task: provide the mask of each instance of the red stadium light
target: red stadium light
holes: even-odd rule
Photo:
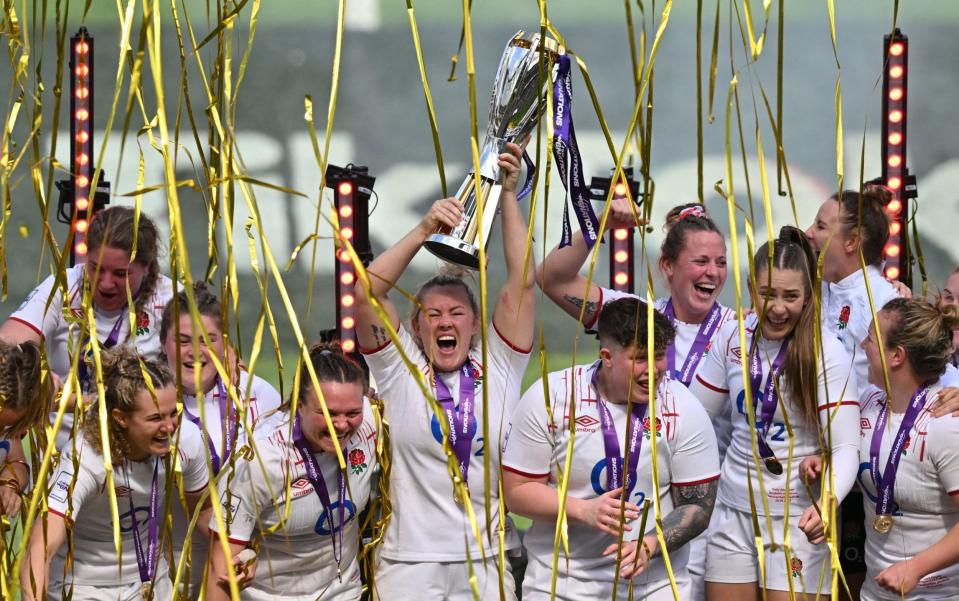
[[[894,110],[889,113],[888,118],[891,123],[900,123],[903,118],[903,113],[899,110]]]
[[[901,225],[899,221],[893,221],[889,227],[889,232],[890,236],[895,236],[899,234],[901,230]]]
[[[615,274],[614,281],[618,286],[627,286],[629,279],[629,275],[623,272],[618,272],[620,273]]]
[[[899,145],[902,141],[902,134],[898,132],[890,133],[887,139],[890,145]]]
[[[76,207],[78,211],[86,211],[89,207],[89,199],[84,196],[80,196],[75,200]]]
[[[627,261],[629,256],[627,250],[619,250],[615,252],[614,259],[617,263],[623,263]]]
[[[900,100],[903,96],[903,92],[902,88],[896,88],[890,89],[889,96],[890,100],[896,101]]]
[[[87,54],[89,50],[89,44],[85,41],[79,41],[75,46],[76,51],[78,55],[83,55]]]
[[[356,348],[356,342],[352,339],[345,339],[347,340],[342,340],[341,347],[344,353],[350,353],[354,352]]]
[[[898,257],[900,253],[900,246],[897,244],[888,244],[884,251],[887,257]]]
[[[352,194],[353,190],[353,185],[350,181],[345,181],[340,183],[338,187],[338,193],[343,196]]]
[[[344,294],[341,298],[341,302],[342,306],[347,307],[352,307],[355,300],[353,294]]]
[[[902,202],[897,199],[894,199],[888,203],[886,209],[889,214],[893,215],[897,215],[901,212],[902,208]]]
[[[347,227],[343,227],[342,229],[341,227],[341,234],[344,238],[348,240],[352,238],[353,236],[353,232],[352,228]]]
[[[355,279],[353,273],[349,271],[344,271],[340,277],[340,281],[343,285],[348,286],[353,284]]]
[[[88,228],[88,222],[84,219],[78,219],[76,222],[76,231],[82,233],[86,232]]]
[[[898,177],[892,177],[888,180],[887,185],[890,189],[894,191],[898,190],[901,186],[901,179]]]
[[[78,121],[86,121],[89,117],[89,112],[85,109],[79,109],[75,112],[75,116]]]
[[[887,162],[890,167],[897,167],[901,166],[902,162],[902,158],[900,155],[894,154],[890,155]]]
[[[353,209],[351,205],[344,205],[340,207],[339,212],[340,217],[345,217],[343,218],[351,217],[353,213]]]
[[[893,196],[884,209],[890,219],[889,238],[884,249],[887,277],[902,278],[908,286],[911,275],[907,229],[904,222],[908,212],[908,199],[915,196],[914,178],[910,178],[907,166],[907,109],[908,87],[907,69],[908,59],[908,38],[897,29],[884,37],[884,50],[883,61],[887,66],[883,76],[882,101],[882,172],[879,181],[885,182]]]
[[[627,193],[627,186],[622,182],[618,182],[614,187],[614,197],[626,197]]]
[[[890,55],[895,56],[901,56],[904,51],[904,46],[902,42],[897,42],[890,45],[889,51]]]
[[[79,255],[87,255],[87,244],[83,241],[79,241],[81,242],[76,243],[74,248],[76,253]]]
[[[345,329],[351,329],[355,327],[355,321],[353,317],[344,317],[341,322],[341,326]]]
[[[629,231],[626,229],[615,229],[614,232],[614,238],[621,241],[627,239],[629,235]]]
[[[899,278],[900,274],[900,270],[898,266],[888,266],[885,271],[886,277],[893,280]]]
[[[895,65],[889,68],[889,77],[896,79],[901,78],[904,72],[904,67],[897,65]]]

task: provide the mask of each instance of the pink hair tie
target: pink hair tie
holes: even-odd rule
[[[705,212],[701,206],[695,205],[684,209],[680,212],[678,217],[678,221],[681,221],[686,218],[692,216],[701,218],[705,218],[706,216]]]

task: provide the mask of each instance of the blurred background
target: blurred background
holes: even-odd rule
[[[240,302],[234,332],[243,357],[249,357],[262,298],[247,240],[272,248],[306,339],[335,324],[331,226],[321,218],[315,265],[310,244],[292,261],[293,249],[313,233],[319,205],[328,214],[331,190],[319,190],[321,177],[304,117],[304,98],[310,95],[321,147],[327,123],[337,26],[337,3],[275,0],[234,4],[184,0],[174,20],[170,3],[159,3],[162,95],[177,149],[176,179],[197,184],[178,188],[193,277],[220,283],[226,272],[226,239],[222,218],[213,229],[220,268],[210,271],[210,183],[198,157],[207,154],[211,112],[204,82],[228,69],[236,106],[221,118],[233,135],[247,177],[303,194],[253,186],[263,232],[251,224],[243,196],[237,192],[232,234]],[[821,201],[837,189],[836,78],[841,80],[843,168],[846,188],[879,175],[883,37],[893,26],[893,1],[857,0],[837,3],[835,57],[826,3],[786,2],[783,23],[783,139],[795,205],[779,190],[774,139],[759,90],[763,87],[775,111],[779,12],[774,2],[765,25],[762,2],[749,2],[755,36],[768,32],[759,60],[750,64],[740,31],[745,3],[719,2],[715,91],[709,120],[709,70],[718,4],[702,1],[703,177],[705,206],[728,233],[727,203],[712,188],[725,177],[726,152],[731,152],[741,260],[746,261],[743,219],[755,210],[755,239],[767,237],[755,129],[761,132],[774,228],[790,223],[808,227]],[[54,267],[41,235],[43,214],[32,176],[67,177],[51,158],[54,89],[69,82],[57,79],[57,18],[69,37],[83,24],[95,38],[95,144],[116,204],[133,204],[142,152],[144,187],[164,183],[163,158],[151,144],[149,128],[158,100],[153,81],[154,65],[143,59],[143,110],[135,103],[121,152],[130,72],[125,60],[117,116],[111,132],[104,132],[118,78],[121,23],[114,3],[94,1],[84,19],[82,2],[65,2],[59,17],[48,3],[37,3],[30,14],[20,15],[18,36],[7,26],[8,58],[0,66],[9,135],[5,165],[10,204],[6,227],[7,294],[1,306],[7,316]],[[382,251],[410,229],[442,191],[406,4],[379,0],[348,1],[329,163],[366,165],[376,180],[370,225],[374,253]],[[897,24],[909,38],[908,165],[918,179],[917,223],[932,291],[937,289],[959,259],[954,233],[959,205],[959,120],[950,115],[959,94],[959,73],[953,60],[959,53],[959,4],[949,0],[901,3]],[[671,206],[697,199],[696,2],[674,5],[655,60],[651,120],[643,123],[652,137],[649,171],[656,190],[650,201],[654,228],[638,245],[638,279],[657,260],[663,217]],[[623,2],[547,1],[548,16],[573,51],[584,60],[617,150],[622,147],[636,97]],[[460,53],[455,81],[447,81],[464,22],[461,3],[417,1],[415,15],[437,118],[449,193],[453,194],[470,169],[470,118],[465,51]],[[477,0],[471,5],[478,123],[482,138],[493,77],[504,46],[518,29],[538,29],[539,12],[535,1]],[[574,70],[573,112],[587,176],[607,176],[614,164],[581,74]],[[559,241],[564,191],[554,172],[548,199],[539,185],[534,220],[537,258]],[[568,363],[577,327],[543,298],[538,311],[551,370]],[[294,365],[297,345],[273,280],[266,295],[276,319],[279,351],[289,369]],[[663,2],[629,3],[637,41],[645,37],[645,59],[662,17]],[[142,209],[169,233],[168,198],[161,189],[141,195]],[[437,270],[440,262],[423,250],[400,284],[408,291]],[[734,70],[737,74],[743,146],[736,121],[731,123],[732,145],[726,150],[726,106]],[[67,94],[61,104],[56,162],[69,165]],[[489,246],[491,302],[503,276],[498,233]],[[279,384],[269,333],[256,372]],[[235,11],[221,35],[194,52],[191,47],[215,31],[222,15]],[[129,43],[137,47],[144,15],[136,6]],[[584,362],[594,356],[595,342],[585,336],[577,351]],[[608,285],[605,248],[601,249],[595,280]],[[732,270],[721,300],[734,306],[736,293]],[[182,67],[176,25],[190,41]],[[53,221],[49,225],[62,246],[67,228]],[[663,280],[653,269],[655,294],[666,293]],[[231,60],[216,64],[218,42]],[[25,146],[35,131],[39,156]],[[531,361],[527,382],[542,368]],[[255,264],[268,272],[261,252]],[[634,148],[627,163],[640,164]],[[191,130],[189,106],[200,144]],[[9,161],[27,150],[14,168]]]

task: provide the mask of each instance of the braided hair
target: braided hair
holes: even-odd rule
[[[40,426],[44,421],[54,390],[52,373],[48,371],[44,375],[42,355],[39,345],[33,342],[25,342],[18,345],[0,342],[0,409],[23,413],[17,420],[0,433],[0,437],[17,436],[32,428]]]

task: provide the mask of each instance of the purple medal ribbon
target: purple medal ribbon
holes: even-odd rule
[[[628,447],[628,467],[629,471],[627,483],[623,483],[624,460],[620,453],[620,447],[613,418],[604,399],[599,392],[598,383],[598,376],[600,363],[598,360],[592,367],[591,385],[597,394],[601,426],[603,435],[607,472],[607,491],[613,490],[622,486],[624,490],[623,495],[628,496],[637,483],[637,466],[641,449],[643,419],[647,416],[648,404],[633,402],[632,409],[627,429]]]
[[[706,348],[719,328],[722,311],[718,303],[714,303],[706,318],[701,324],[693,344],[681,369],[677,371],[675,367],[676,357],[675,340],[667,348],[667,362],[669,372],[686,386],[690,386],[695,372],[705,353]],[[663,314],[675,324],[676,320],[671,297],[665,306]]]
[[[585,182],[580,152],[577,143],[571,114],[572,96],[572,88],[569,56],[563,53],[559,58],[558,71],[554,85],[554,158],[564,186],[571,195],[571,201],[588,248],[592,248],[599,236],[599,222],[590,203],[588,186]],[[564,204],[563,226],[560,247],[570,246],[572,237],[568,211],[568,205]],[[567,166],[567,155],[570,161]]]
[[[317,464],[314,454],[303,434],[300,418],[298,414],[294,416],[293,437],[293,444],[304,461],[307,476],[318,496],[327,514],[332,541],[335,561],[339,567],[342,557],[343,531],[345,511],[346,483],[343,471],[339,471],[338,481],[339,503],[337,510],[337,517],[339,524],[339,531],[333,521],[330,496],[322,472]]]
[[[158,477],[159,457],[155,461],[150,496],[147,535],[148,539],[146,556],[145,556],[139,534],[139,529],[136,517],[136,511],[133,501],[133,491],[130,485],[129,476],[129,464],[125,467],[132,525],[131,527],[138,569],[141,583],[148,583],[152,581],[156,573],[159,534],[158,521]]]
[[[771,366],[770,373],[763,392],[762,404],[759,421],[757,425],[758,434],[757,439],[759,453],[761,458],[765,459],[775,457],[766,440],[767,434],[778,405],[778,395],[776,390],[775,381],[784,363],[789,345],[789,340],[785,339]],[[753,395],[760,388],[763,378],[762,360],[760,360],[758,346],[750,355],[750,362],[749,369],[751,388]]]
[[[890,449],[885,468],[881,474],[879,470],[879,456],[882,440],[882,433],[885,427],[888,415],[888,406],[884,401],[871,439],[870,452],[870,472],[877,491],[876,515],[890,515],[893,503],[895,480],[904,444],[918,417],[925,405],[931,383],[926,383],[918,388],[913,395]]]
[[[517,194],[517,200],[521,200],[531,192],[532,190],[536,172],[536,168],[534,163],[527,152],[524,151],[522,158],[527,168],[527,175],[523,186]]]
[[[110,349],[118,344],[120,331],[125,317],[128,316],[124,313],[117,319],[106,340],[101,343],[101,347],[105,349]],[[85,360],[78,361],[78,377],[82,386],[90,383],[90,373]]]
[[[455,406],[451,391],[438,375],[434,375],[437,401],[443,410],[449,425],[449,443],[455,454],[465,483],[467,483],[469,466],[472,453],[472,439],[475,434],[476,426],[473,420],[475,393],[475,380],[471,364],[469,360],[461,367],[459,384],[460,392],[460,406]]]
[[[221,378],[218,375],[216,381],[219,399],[220,423],[224,433],[224,452],[222,461],[216,450],[216,446],[198,416],[193,415],[184,405],[184,412],[187,418],[199,428],[206,440],[209,448],[214,475],[218,474],[221,465],[227,461],[234,450],[236,439],[236,426],[237,418],[235,409],[229,399]]]

